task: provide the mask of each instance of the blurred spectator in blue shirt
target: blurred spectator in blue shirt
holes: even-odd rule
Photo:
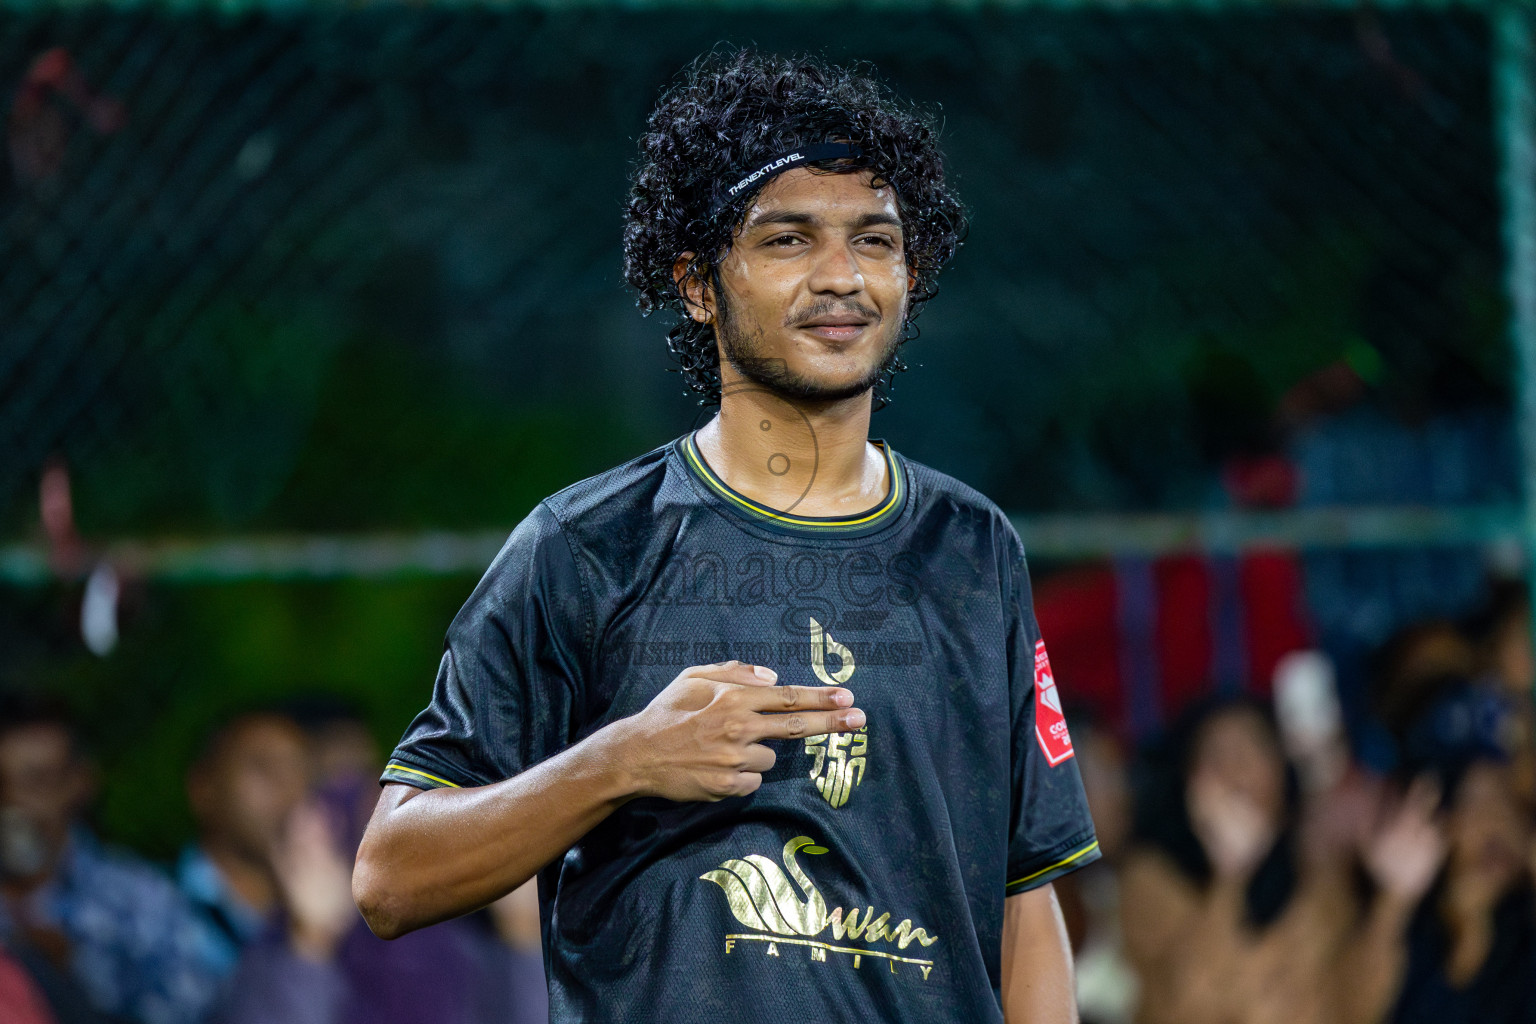
[[[13,699],[0,712],[0,925],[0,942],[15,950],[31,952],[71,976],[98,1011],[140,1024],[191,1024],[201,1019],[216,993],[217,972],[204,956],[194,913],[172,882],[153,867],[126,853],[102,846],[79,819],[95,792],[95,778],[67,716],[55,707]]]
[[[206,958],[224,977],[233,972],[244,949],[273,924],[281,906],[273,859],[284,825],[307,795],[310,769],[305,736],[296,723],[284,715],[266,711],[241,714],[213,732],[187,775],[187,792],[199,839],[183,851],[176,870],[181,888],[202,916],[201,940]]]

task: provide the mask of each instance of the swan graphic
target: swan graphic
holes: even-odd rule
[[[903,950],[914,941],[927,948],[939,939],[905,919],[891,928],[889,912],[876,917],[873,907],[866,907],[861,921],[857,907],[846,914],[841,906],[829,913],[823,896],[797,861],[798,854],[820,855],[829,851],[807,836],[796,836],[785,843],[782,851],[783,869],[765,856],[753,854],[744,858],[727,860],[718,868],[699,876],[723,888],[731,914],[749,929],[784,937],[814,937],[831,925],[834,938],[896,943]]]
[[[738,921],[750,928],[786,936],[813,936],[824,930],[828,922],[827,908],[823,897],[795,859],[800,852],[817,855],[829,852],[807,836],[798,836],[785,843],[782,853],[783,869],[763,855],[752,854],[742,859],[732,859],[699,877],[719,885],[725,892],[729,908]],[[798,885],[803,896],[796,894],[794,885]]]

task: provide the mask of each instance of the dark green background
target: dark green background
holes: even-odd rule
[[[723,40],[872,60],[901,91],[941,110],[952,168],[975,222],[873,434],[981,489],[1010,511],[1195,509],[1223,503],[1218,471],[1228,458],[1284,449],[1281,397],[1308,374],[1342,359],[1368,379],[1367,402],[1401,420],[1508,402],[1485,24],[1467,12],[1028,12],[931,15],[848,9],[802,15],[371,11],[228,17],[105,11],[0,15],[0,82],[17,83],[39,53],[65,46],[92,89],[126,105],[125,128],[103,135],[67,102],[53,101],[69,143],[45,181],[13,173],[0,197],[0,529],[11,540],[36,536],[36,476],[50,455],[71,465],[81,526],[89,538],[309,531],[511,528],[540,497],[685,432],[702,412],[667,371],[662,322],[640,319],[620,283],[619,215],[634,138],[659,87],[690,57]],[[443,630],[473,578],[380,582],[129,586],[122,647],[103,661],[81,651],[73,623],[78,585],[0,592],[0,683],[68,694],[110,770],[101,819],[110,834],[165,854],[185,831],[177,778],[198,734],[227,709],[314,687],[355,696],[387,744],[425,700]]]

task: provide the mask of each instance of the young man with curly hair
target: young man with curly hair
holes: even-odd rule
[[[384,774],[385,791],[359,855],[353,890],[372,928],[389,937],[487,904],[538,873],[554,1021],[1074,1021],[1070,957],[1051,879],[1097,858],[1097,845],[1033,609],[1022,547],[1007,518],[983,495],[868,438],[869,416],[902,365],[896,353],[965,231],[963,211],[947,185],[933,121],[864,74],[814,61],[742,52],[706,56],[663,95],[648,122],[627,210],[625,270],[644,310],[679,314],[668,341],[692,389],[721,408],[705,427],[544,500],[516,530],[450,628],[431,703],[409,727]]]

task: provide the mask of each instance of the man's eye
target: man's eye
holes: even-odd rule
[[[770,239],[767,244],[771,246],[791,246],[801,244],[801,240],[797,236],[791,235],[781,235]]]
[[[867,236],[860,240],[864,244],[888,248],[895,248],[895,244],[893,240],[884,236]]]

